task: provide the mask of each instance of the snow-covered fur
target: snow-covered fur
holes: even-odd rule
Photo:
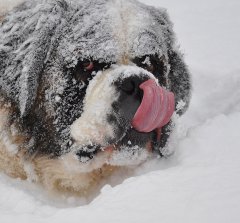
[[[145,5],[134,0],[58,0],[30,0],[22,3],[8,13],[2,13],[0,29],[0,168],[9,175],[42,183],[46,188],[73,191],[84,194],[92,190],[100,181],[113,173],[116,169],[140,164],[152,155],[152,151],[156,151],[162,155],[167,155],[168,151],[162,149],[166,144],[173,125],[172,121],[162,129],[161,140],[157,140],[156,132],[144,133],[138,132],[131,127],[131,120],[141,101],[141,94],[140,90],[133,98],[129,93],[135,85],[149,79],[154,79],[156,83],[174,93],[176,101],[176,114],[181,115],[187,109],[190,98],[190,83],[188,71],[181,55],[175,43],[175,37],[166,10]]]

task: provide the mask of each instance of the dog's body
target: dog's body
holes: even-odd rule
[[[165,10],[153,8],[134,1],[112,0],[67,1],[43,0],[34,0],[25,2],[3,17],[0,28],[0,168],[10,175],[24,179],[29,178],[42,183],[50,189],[56,188],[64,190],[70,190],[82,193],[90,190],[103,178],[109,175],[118,167],[137,165],[145,160],[152,154],[152,150],[164,155],[163,149],[171,131],[171,123],[160,127],[151,123],[147,131],[139,131],[131,122],[143,98],[143,94],[139,87],[149,79],[159,83],[154,89],[160,89],[160,86],[174,93],[176,104],[176,112],[180,115],[187,109],[190,98],[190,83],[188,71],[176,46],[171,24]],[[162,132],[156,133],[156,128]],[[152,120],[149,116],[145,120]],[[138,126],[143,121],[138,121]]]

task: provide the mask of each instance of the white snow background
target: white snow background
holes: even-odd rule
[[[134,176],[113,187],[109,185],[104,186],[100,193],[90,204],[81,205],[85,202],[72,197],[66,199],[51,199],[39,188],[30,183],[10,178],[0,173],[0,222],[37,223],[44,222],[59,223],[64,222],[79,223],[100,222],[159,223],[189,223],[227,223],[240,223],[240,55],[240,0],[203,0],[199,1],[185,0],[142,0],[142,2],[157,6],[166,7],[175,26],[175,31],[191,72],[193,81],[193,92],[191,104],[189,110],[179,121],[177,130],[176,148],[176,153],[170,158],[150,162],[139,168]],[[11,4],[17,0],[0,0],[0,4],[5,3]]]

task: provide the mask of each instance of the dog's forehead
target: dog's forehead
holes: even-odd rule
[[[100,59],[113,62],[121,60],[124,57],[133,58],[151,54],[157,54],[160,56],[167,53],[168,45],[172,43],[171,31],[172,25],[169,21],[166,13],[164,9],[158,9],[140,3],[133,0],[132,1],[120,0],[91,0],[87,1],[74,1],[70,4],[75,8],[69,11],[71,19],[69,23],[70,27],[71,27],[63,40],[63,47],[68,53],[73,61],[81,58],[87,58]]]
[[[62,72],[66,68],[76,67],[80,59],[90,58],[99,62],[105,62],[126,64],[136,57],[140,57],[144,55],[157,54],[160,58],[163,54],[167,59],[168,51],[174,47],[174,35],[167,14],[164,10],[145,5],[134,0],[34,0],[27,0],[11,11],[9,12],[1,23],[0,28],[0,74],[0,79],[1,87],[7,95],[19,104],[21,115],[27,114],[27,112],[31,107],[37,95],[37,88],[39,79],[43,70],[50,68],[52,73],[58,73],[51,70]]]

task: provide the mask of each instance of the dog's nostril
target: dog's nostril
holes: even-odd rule
[[[139,90],[139,85],[144,81],[142,80],[138,77],[134,76],[134,77],[127,78],[122,81],[120,87],[121,90],[130,95]]]
[[[132,80],[126,79],[128,80],[124,80],[121,85],[121,90],[122,90],[128,94],[130,94],[134,93],[135,87],[136,87],[134,82],[132,81],[134,80]]]

